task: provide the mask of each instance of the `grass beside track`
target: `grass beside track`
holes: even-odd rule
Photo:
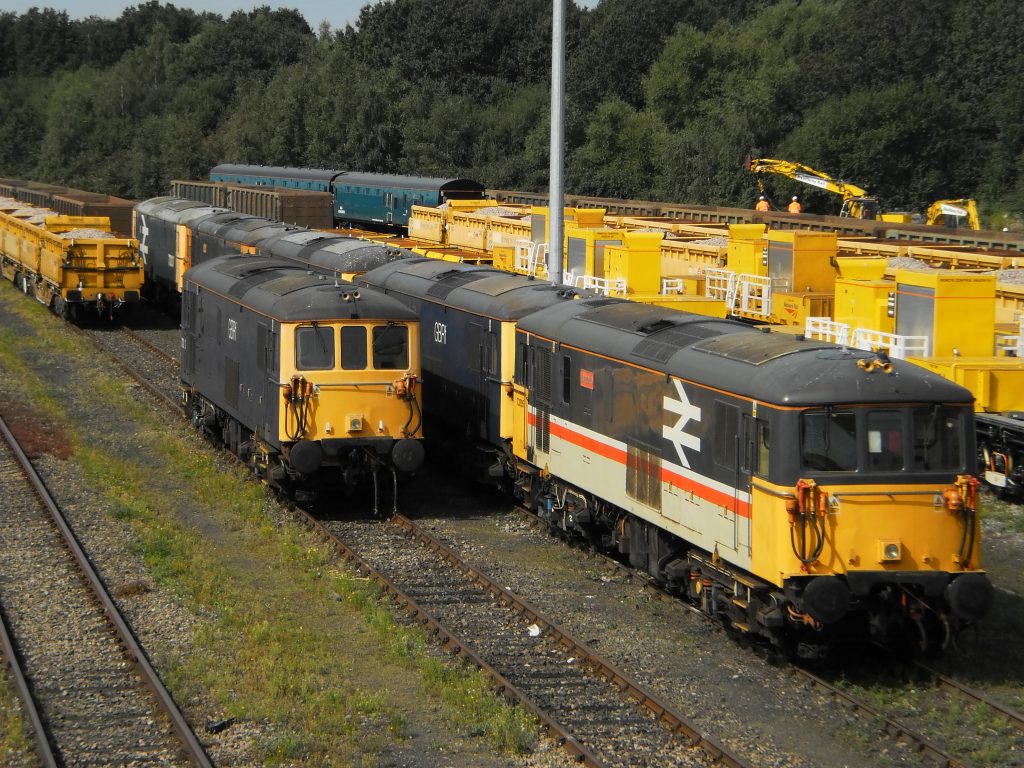
[[[34,741],[29,727],[24,718],[14,686],[6,669],[0,668],[0,764],[14,768],[26,768],[37,765],[34,749]]]
[[[332,551],[313,534],[282,517],[262,489],[238,467],[228,466],[184,427],[174,428],[122,377],[96,361],[96,355],[42,307],[27,301],[6,284],[0,287],[0,312],[14,315],[30,331],[16,335],[0,328],[0,391],[14,392],[65,434],[73,450],[69,461],[108,507],[111,520],[127,526],[151,579],[188,611],[193,621],[189,647],[152,649],[167,686],[194,721],[234,718],[260,727],[254,759],[261,764],[373,765],[379,753],[408,745],[409,689],[437,719],[456,724],[456,733],[487,740],[477,748],[523,754],[536,745],[536,727],[530,717],[491,694],[481,674],[437,660],[421,630],[399,624],[373,585],[336,566]],[[82,433],[77,413],[100,411],[111,425],[109,434]]]

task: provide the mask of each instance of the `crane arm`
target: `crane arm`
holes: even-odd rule
[[[867,191],[850,183],[835,179],[822,172],[801,164],[783,160],[767,158],[748,158],[744,164],[747,169],[756,174],[765,173],[775,173],[800,182],[841,195],[844,200],[867,197]]]

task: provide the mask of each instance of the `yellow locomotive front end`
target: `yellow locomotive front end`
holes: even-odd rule
[[[419,356],[419,324],[372,319],[350,320],[282,325],[280,399],[276,428],[280,444],[287,447],[290,464],[305,474],[311,474],[322,465],[346,465],[345,454],[355,450],[367,452],[400,471],[413,472],[420,466],[423,456]]]
[[[184,404],[195,425],[236,453],[271,485],[301,500],[335,499],[335,490],[347,494],[363,482],[373,484],[373,509],[378,511],[382,479],[396,503],[399,477],[416,472],[423,460],[418,319],[408,307],[372,289],[359,290],[282,260],[259,256],[235,255],[214,258],[188,270],[182,301],[182,350],[180,371]]]
[[[790,486],[757,479],[752,483],[753,573],[783,589],[786,599],[769,622],[794,628],[812,646],[840,633],[845,638],[861,636],[886,645],[909,643],[916,651],[945,646],[958,629],[983,617],[991,603],[992,589],[981,568],[978,481],[973,475],[973,424],[969,404],[885,404],[816,407],[780,414],[778,421],[800,447],[786,473],[795,481]]]

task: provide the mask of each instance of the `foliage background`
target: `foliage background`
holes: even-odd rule
[[[59,11],[0,12],[0,174],[140,198],[166,193],[173,178],[203,178],[219,161],[472,177],[493,188],[544,189],[547,183],[551,0],[389,0],[363,9],[355,27],[312,30],[298,12],[264,7],[222,18],[152,1],[127,9],[120,18],[73,21]],[[1024,3],[1011,0],[603,0],[589,11],[567,3],[567,192],[721,205],[752,206],[758,186],[741,164],[747,154],[797,161],[868,188],[889,209],[923,210],[932,199],[975,196],[990,219],[1020,218],[1024,196]],[[839,198],[776,176],[764,179],[772,201],[799,192],[810,211],[835,213]]]

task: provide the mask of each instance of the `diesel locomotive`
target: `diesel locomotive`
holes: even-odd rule
[[[981,567],[973,403],[969,390],[911,364],[793,335],[762,332],[747,325],[611,298],[589,298],[524,277],[427,259],[410,259],[375,268],[355,280],[405,302],[421,319],[424,398],[428,423],[486,448],[486,472],[513,487],[515,495],[551,524],[619,553],[667,587],[740,631],[762,636],[784,652],[810,657],[825,654],[834,641],[857,637],[921,652],[943,648],[960,630],[980,619],[990,607],[993,589]]]
[[[334,199],[334,219],[337,225],[352,225],[373,228],[406,228],[413,205],[438,206],[451,199],[483,199],[485,192],[484,187],[476,181],[462,178],[440,178],[333,170],[252,165],[222,164],[213,168],[209,174],[210,181],[256,186],[274,186],[331,193]]]
[[[165,196],[151,199],[135,205],[134,230],[145,265],[145,298],[173,305],[175,312],[183,284],[183,275],[190,267],[219,256],[246,253],[284,259],[308,268],[324,271],[343,279],[407,255],[407,251],[373,243],[356,238],[288,225],[268,219],[234,212],[185,199]]]
[[[408,306],[373,290],[326,278],[279,259],[235,254],[212,259],[185,272],[182,297],[180,373],[184,404],[194,423],[245,460],[266,481],[301,498],[333,483],[354,486],[369,478],[373,483],[375,512],[379,504],[379,475],[384,472],[397,492],[398,474],[415,472],[423,461],[419,355],[419,322]]]

